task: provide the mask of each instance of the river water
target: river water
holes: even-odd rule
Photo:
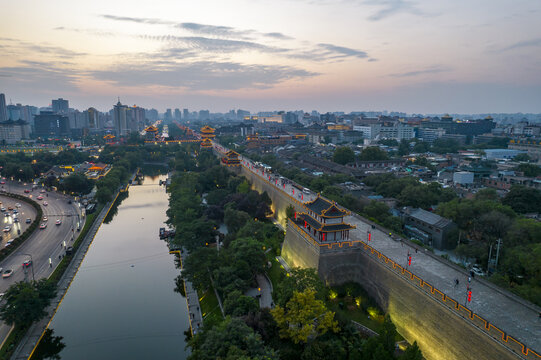
[[[166,243],[158,238],[159,228],[164,226],[168,204],[168,197],[163,186],[159,186],[159,180],[164,180],[165,176],[151,178],[146,177],[142,186],[130,186],[129,195],[118,208],[118,212],[110,223],[101,226],[77,274],[50,325],[54,332],[53,336],[61,336],[65,347],[60,353],[62,360],[155,359],[185,359],[189,351],[185,350],[184,333],[189,327],[186,299],[174,291],[175,286],[174,279],[180,272],[175,267],[174,255],[169,255]]]

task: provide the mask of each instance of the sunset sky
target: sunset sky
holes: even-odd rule
[[[196,0],[111,1],[19,0],[2,2],[2,20],[0,24],[0,92],[14,102],[46,107],[54,97],[70,99],[70,106],[81,109],[93,106],[103,111],[110,109],[119,95],[123,103],[158,109],[172,108],[207,109],[217,112],[240,108],[250,110],[314,110],[325,111],[386,110],[427,113],[541,112],[541,0],[414,1],[390,0]]]

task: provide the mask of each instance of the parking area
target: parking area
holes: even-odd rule
[[[9,246],[10,242],[16,238],[26,230],[34,220],[36,216],[36,210],[30,205],[22,201],[12,198],[6,196],[0,195],[0,224],[3,230],[0,234],[1,238],[0,246],[1,248]]]

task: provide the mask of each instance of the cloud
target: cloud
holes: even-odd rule
[[[101,37],[108,37],[116,35],[112,32],[104,31],[96,29],[88,29],[70,28],[59,26],[52,29],[58,31],[63,31],[79,33],[98,36]]]
[[[100,80],[115,82],[119,86],[162,86],[180,88],[195,91],[222,90],[236,90],[244,88],[250,88],[265,89],[287,80],[313,77],[320,74],[288,66],[266,65],[248,65],[232,62],[197,61],[189,63],[178,63],[160,67],[150,64],[141,64],[137,65],[123,64],[108,70],[91,71],[89,74]]]
[[[326,51],[326,55],[331,58],[340,58],[349,57],[364,58],[368,57],[366,52],[349,48],[335,45],[331,44],[321,43],[317,45]]]
[[[197,34],[215,36],[219,37],[238,38],[246,38],[250,35],[256,32],[252,30],[239,30],[232,27],[226,26],[218,26],[187,22],[177,24],[176,26],[181,29],[186,30],[192,33]]]
[[[361,2],[362,4],[378,6],[381,8],[373,14],[368,17],[369,20],[374,21],[378,21],[400,13],[405,13],[420,16],[429,16],[427,14],[416,6],[416,4],[410,1],[402,0],[369,0]]]
[[[278,32],[271,32],[269,33],[263,33],[262,35],[266,37],[278,39],[283,40],[290,40],[294,39],[294,38],[283,34]]]
[[[52,57],[71,58],[88,55],[87,53],[73,51],[65,48],[44,43],[36,44],[14,39],[4,38],[0,38],[0,45],[8,52],[25,56],[32,55],[48,55]]]
[[[434,66],[427,68],[418,70],[391,74],[388,76],[400,78],[403,77],[413,77],[421,75],[432,74],[447,72],[451,71],[452,69],[447,67],[441,66],[437,65],[439,66]]]
[[[176,24],[174,22],[153,18],[142,18],[130,17],[118,16],[114,15],[102,14],[101,17],[107,19],[116,21],[131,22],[139,23],[144,24],[149,24],[154,25],[158,24],[163,25],[172,25]]]
[[[533,47],[540,47],[541,45],[541,38],[536,38],[534,39],[517,42],[515,43],[494,51],[495,52],[503,52],[522,48]]]

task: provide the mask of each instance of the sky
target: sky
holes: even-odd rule
[[[224,112],[238,108],[253,111],[287,110],[350,111],[386,110],[413,113],[458,113],[541,112],[541,1],[537,0],[410,0],[173,0],[131,1],[3,0],[0,27],[0,92],[14,102],[47,107],[55,97],[69,99],[71,108],[85,109],[92,106],[104,111],[109,110],[119,97],[122,103],[164,110],[170,108],[208,109],[212,112]]]

